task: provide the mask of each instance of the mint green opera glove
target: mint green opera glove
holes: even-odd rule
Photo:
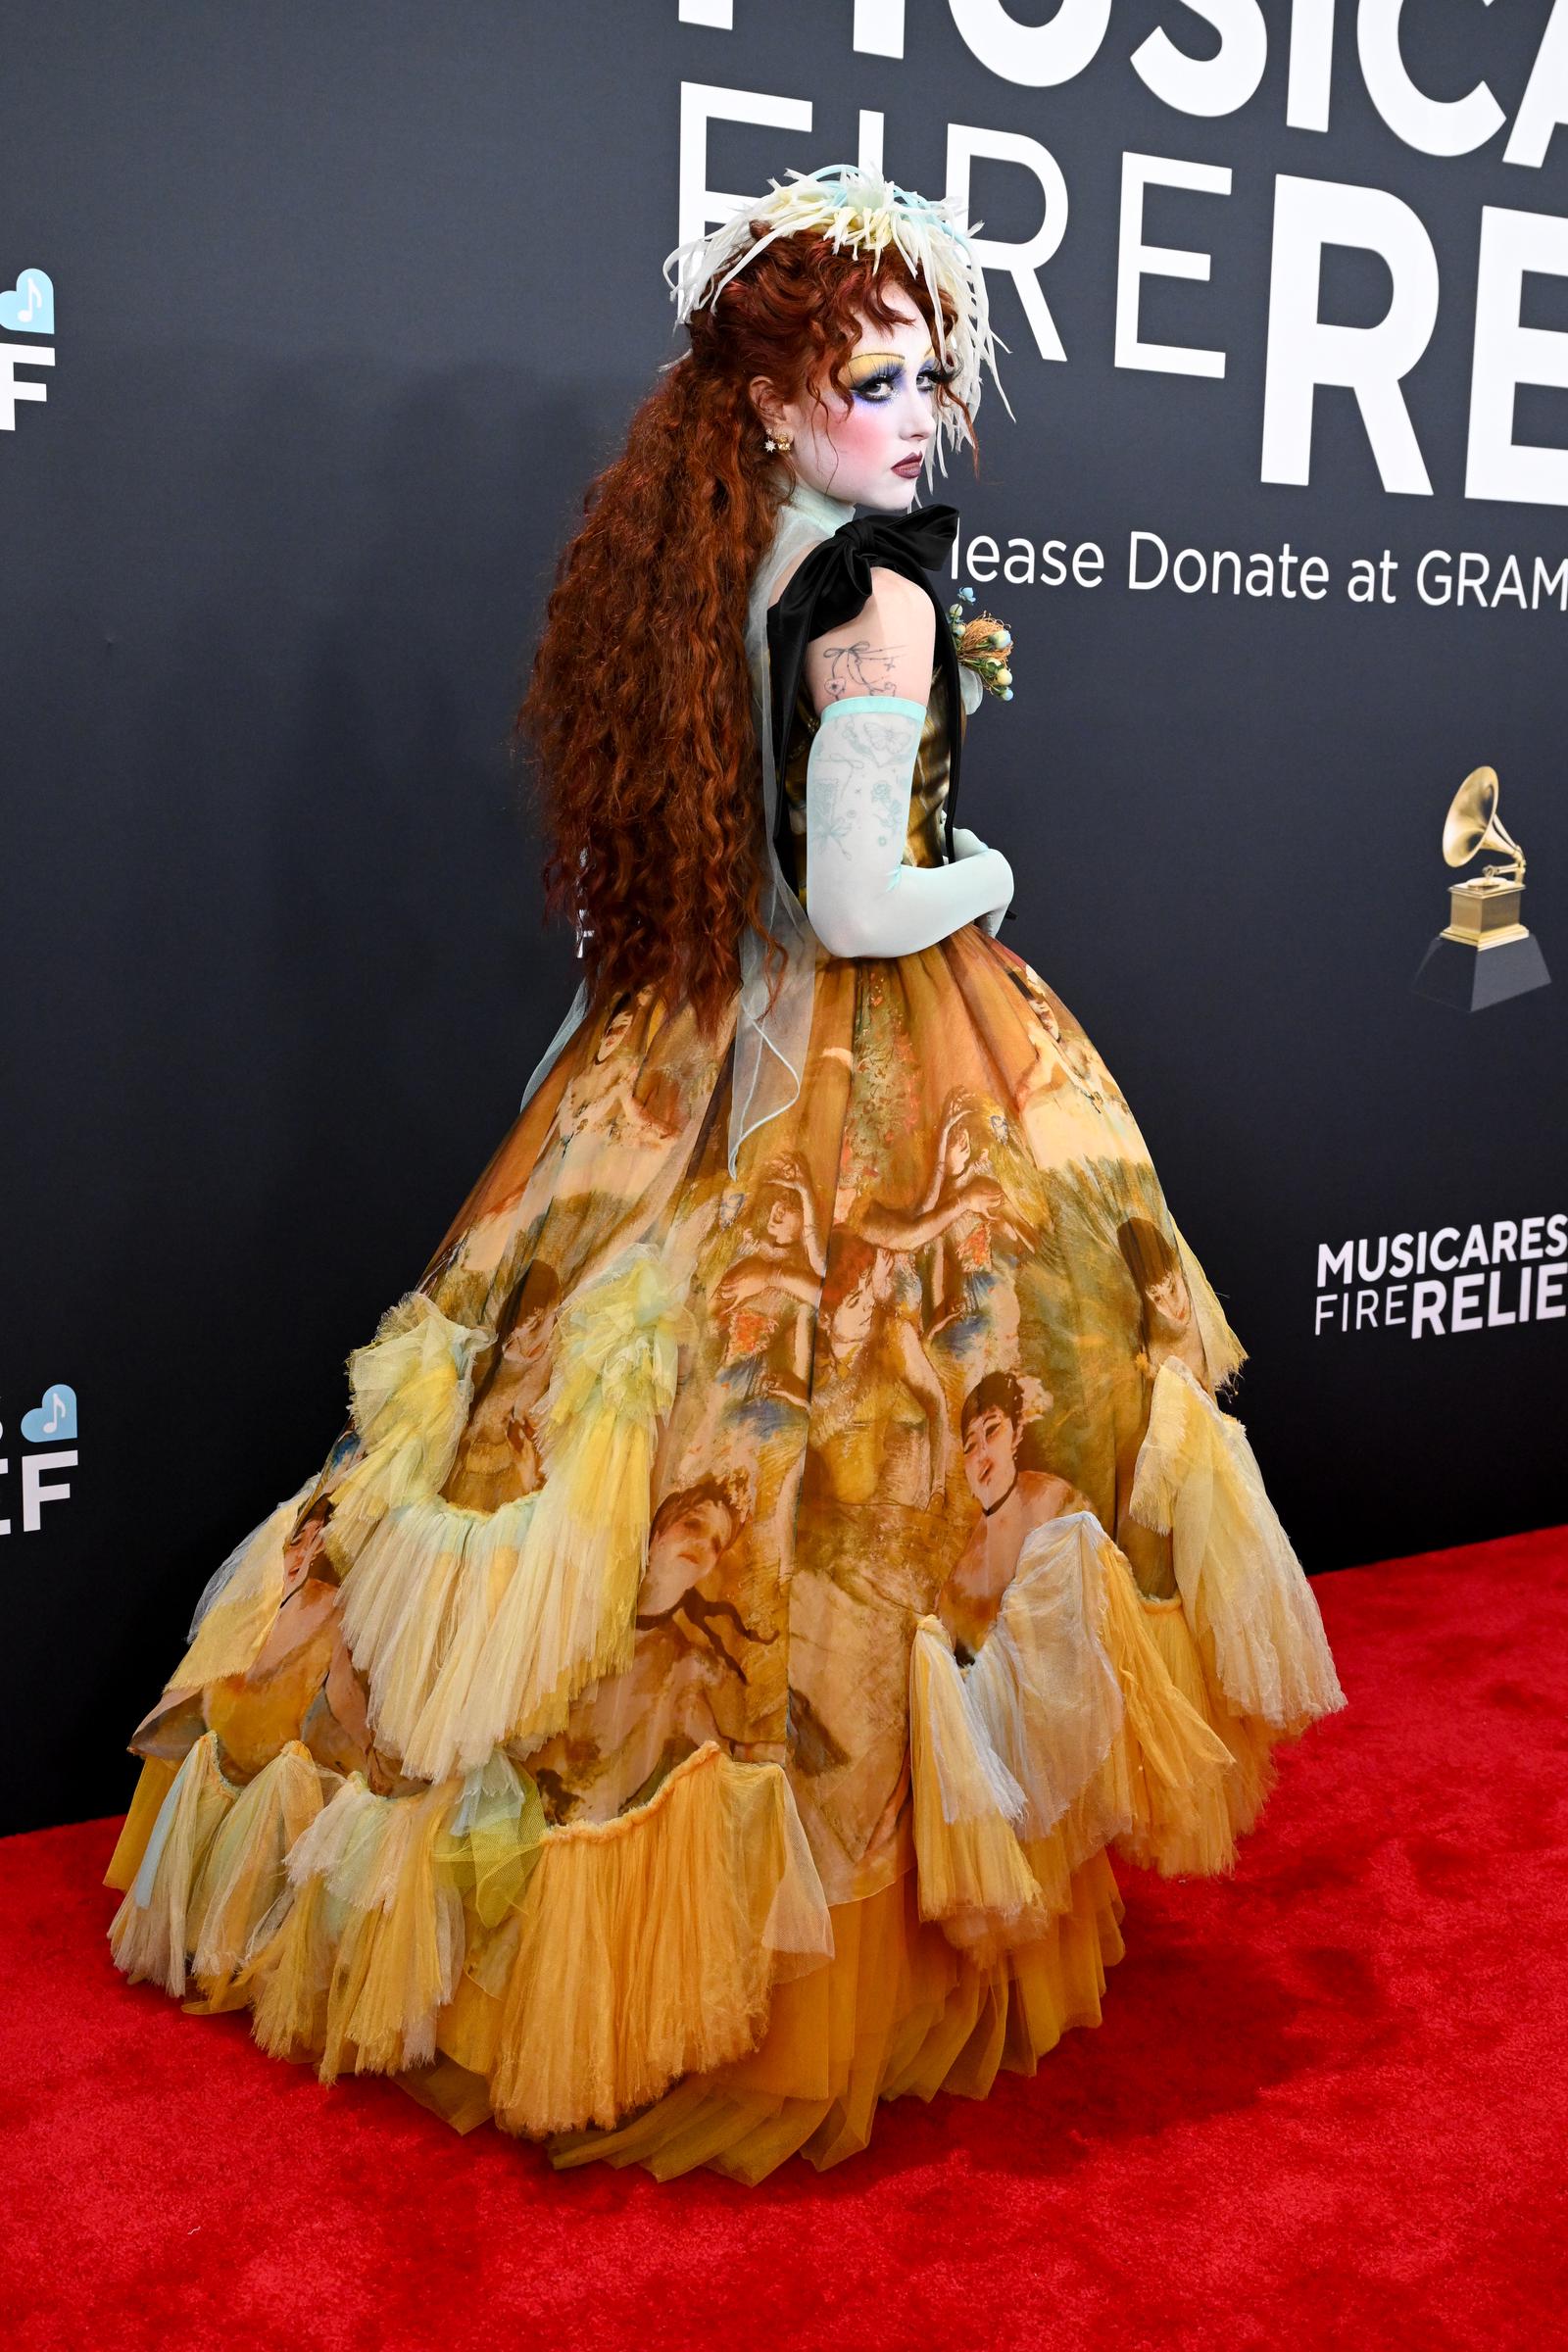
[[[847,698],[826,706],[813,741],[806,774],[808,910],[812,928],[830,954],[842,956],[890,956],[918,952],[978,919],[999,923],[1014,892],[1011,867],[1002,853],[983,845],[950,863],[929,867],[903,864],[912,773],[927,710],[909,698],[871,695]]]

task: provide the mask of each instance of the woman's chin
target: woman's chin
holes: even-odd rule
[[[906,479],[895,476],[874,487],[868,487],[858,503],[875,511],[893,514],[907,512],[919,487],[919,474]]]

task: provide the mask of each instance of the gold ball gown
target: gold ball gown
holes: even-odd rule
[[[246,2008],[262,2048],[320,2072],[384,2071],[462,2131],[485,2120],[543,2143],[555,2165],[638,2161],[662,2178],[702,2164],[753,2182],[797,2151],[823,2168],[866,2145],[880,2098],[987,2093],[1000,2067],[1030,2073],[1069,2027],[1096,2024],[1124,1911],[1112,1860],[1168,1874],[1225,1873],[1270,1788],[1273,1747],[1345,1703],[1310,1588],[1266,1494],[1242,1423],[1220,1404],[1244,1351],[1168,1207],[1132,1111],[1078,1020],[1021,956],[974,922],[917,954],[815,962],[798,1095],[729,1152],[734,1034],[704,1041],[689,1008],[643,992],[587,1007],[529,1095],[420,1278],[347,1360],[352,1416],[325,1460],[220,1562],[198,1605],[189,1648],[128,1744],[144,1763],[112,1863],[114,1961],[202,2013]],[[955,765],[968,711],[953,650],[996,642],[945,615],[908,809],[906,860],[931,866],[951,851]],[[802,688],[765,722],[778,752],[775,840],[808,909],[804,779],[816,714]],[[797,495],[831,569],[929,542]],[[796,657],[814,614],[796,597]]]

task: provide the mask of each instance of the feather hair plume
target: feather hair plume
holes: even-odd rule
[[[932,297],[938,357],[954,369],[953,392],[963,405],[942,404],[939,436],[955,443],[970,438],[963,411],[975,412],[980,398],[982,369],[987,369],[1011,416],[997,369],[996,352],[1006,347],[992,331],[986,283],[967,231],[954,207],[900,187],[877,172],[837,164],[808,174],[791,171],[784,181],[770,181],[768,196],[743,204],[717,228],[676,247],[662,268],[681,325],[700,308],[716,300],[729,280],[778,238],[812,230],[837,248],[879,256],[892,246],[917,281],[923,280]],[[944,314],[944,297],[954,313],[950,323]]]

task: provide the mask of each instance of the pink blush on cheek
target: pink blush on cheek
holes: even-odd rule
[[[894,403],[875,404],[856,400],[852,404],[846,416],[832,420],[832,441],[844,456],[861,466],[876,467],[890,466],[906,448],[893,422]]]
[[[885,490],[890,467],[909,450],[893,419],[894,403],[875,404],[852,399],[847,413],[840,410],[825,420],[814,418],[808,456],[817,463],[824,477],[831,477],[833,495],[855,501],[860,489],[876,484]]]

